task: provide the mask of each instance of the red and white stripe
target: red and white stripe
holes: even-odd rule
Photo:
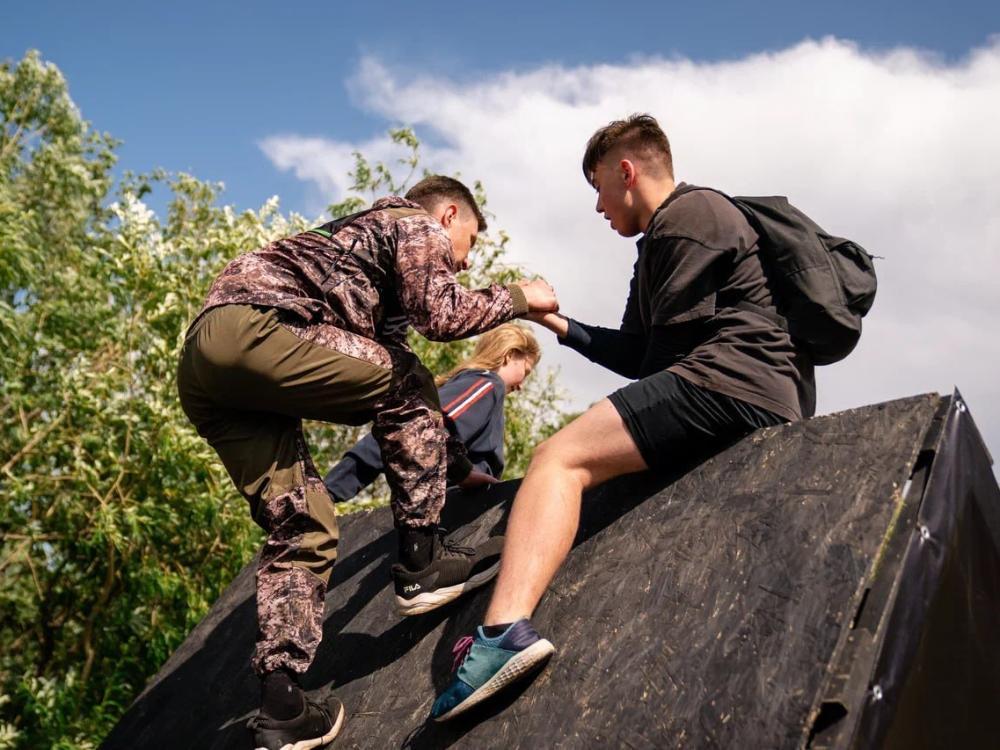
[[[469,409],[472,405],[482,398],[494,388],[494,384],[489,380],[485,378],[481,378],[469,388],[445,406],[443,408],[445,416],[453,420]]]

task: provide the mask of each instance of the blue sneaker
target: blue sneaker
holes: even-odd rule
[[[467,636],[458,641],[453,650],[455,656],[453,681],[437,698],[431,710],[431,718],[437,721],[449,720],[469,709],[543,664],[556,649],[548,640],[541,638],[527,619],[520,619],[509,626],[505,632],[494,638],[487,638],[481,626],[477,628],[475,637]]]

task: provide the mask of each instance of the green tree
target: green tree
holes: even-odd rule
[[[115,141],[81,119],[58,69],[31,52],[21,61],[0,63],[0,523],[0,747],[93,747],[260,545],[261,535],[213,452],[188,424],[175,395],[174,373],[182,337],[216,274],[234,255],[311,225],[302,216],[280,213],[277,198],[252,212],[217,204],[221,188],[182,174],[127,175],[114,184]],[[533,445],[562,422],[553,376],[529,379],[530,387],[508,402],[508,476],[522,472]],[[389,168],[357,156],[354,196],[331,210],[343,213],[377,195],[400,189]],[[501,232],[479,244],[469,282],[512,279],[517,271],[502,264],[508,238]],[[359,435],[359,430],[311,423],[308,432],[320,466],[330,465]],[[438,345],[413,337],[414,350],[437,372],[469,353],[471,342]],[[401,165],[411,177],[419,170],[419,143],[410,130],[391,132],[408,153]],[[166,192],[168,207],[161,218],[142,201],[153,190]],[[343,510],[385,502],[385,489],[376,488]]]

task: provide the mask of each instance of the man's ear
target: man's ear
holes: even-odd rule
[[[444,208],[441,217],[441,224],[447,229],[457,217],[458,213],[458,207],[454,204],[447,204]]]
[[[626,159],[622,159],[619,166],[621,175],[624,182],[625,188],[629,188],[635,183],[636,175],[636,168],[634,163],[630,160]]]

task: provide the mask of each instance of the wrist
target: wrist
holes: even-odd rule
[[[565,338],[568,333],[568,318],[558,313],[552,313],[546,316],[545,323],[546,327],[560,338]]]
[[[513,317],[521,317],[529,312],[529,306],[526,294],[520,285],[516,284],[508,284],[507,288],[511,296],[513,313]]]

